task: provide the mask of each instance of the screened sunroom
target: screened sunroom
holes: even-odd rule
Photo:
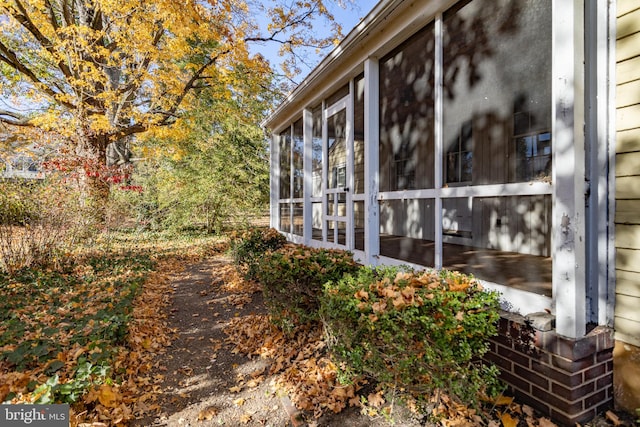
[[[271,135],[271,224],[293,242],[318,247],[352,250],[356,259],[366,265],[408,265],[420,268],[445,268],[473,274],[488,288],[501,292],[504,311],[497,336],[485,358],[499,365],[504,381],[529,404],[559,422],[570,425],[587,420],[612,403],[613,315],[615,288],[614,208],[615,144],[615,3],[597,0],[426,0],[421,2],[382,0],[263,123]],[[536,351],[522,344],[529,341]]]
[[[505,309],[523,314],[546,311],[555,315],[558,332],[567,337],[583,337],[589,323],[607,325],[611,317],[610,274],[613,253],[609,233],[611,201],[608,193],[610,152],[608,61],[609,29],[607,2],[532,0],[403,1],[383,0],[268,118],[264,125],[271,131],[271,222],[291,241],[312,246],[348,249],[364,264],[406,264],[421,268],[446,268],[473,274],[488,287],[502,292]]]

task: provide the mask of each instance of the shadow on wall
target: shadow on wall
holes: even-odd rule
[[[551,164],[550,31],[540,31],[550,24],[549,0],[532,0],[518,2],[477,0],[460,3],[444,14],[444,138],[446,143],[442,170],[444,187],[539,181],[550,181]],[[434,188],[434,68],[435,32],[431,23],[381,60],[381,79],[380,192]],[[443,198],[443,207],[445,242],[476,247],[545,256],[550,256],[550,235],[551,206],[547,196],[525,197],[507,197]],[[434,239],[434,204],[432,200],[387,200],[381,203],[381,234],[428,240]],[[400,251],[409,252],[413,249],[408,246]]]

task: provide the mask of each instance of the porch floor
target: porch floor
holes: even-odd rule
[[[552,296],[552,262],[551,257],[547,257],[446,243],[443,243],[443,268],[462,272],[468,274],[473,274],[476,278],[545,296]],[[435,243],[431,241],[400,236],[380,234],[380,252],[382,256],[428,267],[433,267],[435,256]],[[364,233],[360,230],[355,230],[355,249],[364,250]],[[314,228],[313,239],[322,240],[321,230]],[[345,244],[344,230],[339,230],[338,243]],[[333,230],[328,234],[333,236]]]
[[[551,257],[546,257],[445,243],[443,243],[443,268],[472,274],[477,278],[546,296],[552,296],[552,262]],[[380,253],[384,256],[429,267],[434,265],[434,242],[425,240],[398,236],[380,235]]]

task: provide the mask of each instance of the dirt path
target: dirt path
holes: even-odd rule
[[[174,295],[169,322],[170,327],[176,330],[176,336],[165,357],[166,372],[161,372],[165,379],[160,404],[162,408],[160,416],[138,420],[131,425],[142,426],[196,426],[215,425],[238,426],[242,425],[283,426],[288,424],[287,414],[282,409],[281,399],[272,392],[267,381],[250,383],[256,387],[243,387],[238,384],[246,384],[252,379],[251,375],[264,370],[267,361],[258,359],[250,360],[244,355],[230,353],[231,346],[225,342],[224,326],[233,318],[253,313],[262,306],[260,293],[251,294],[252,302],[241,307],[230,303],[229,294],[221,290],[222,280],[214,275],[215,271],[230,260],[219,255],[190,266],[182,273],[173,279]]]
[[[274,377],[267,374],[269,361],[256,357],[250,359],[245,355],[232,353],[233,344],[224,341],[227,337],[223,330],[233,318],[254,314],[261,314],[265,312],[261,293],[231,293],[225,290],[221,270],[231,262],[229,258],[218,255],[187,267],[185,271],[171,279],[175,291],[168,321],[176,336],[164,357],[166,371],[158,373],[164,376],[159,403],[161,409],[159,414],[136,420],[131,426],[261,426],[328,427],[332,426],[349,427],[381,427],[391,425],[384,418],[373,418],[360,414],[358,408],[350,408],[338,414],[330,414],[316,420],[299,416],[287,397],[275,391],[273,384]],[[420,425],[415,421],[400,421],[396,419],[396,426],[414,427]]]

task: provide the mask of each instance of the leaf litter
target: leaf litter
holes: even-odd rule
[[[297,330],[294,335],[287,335],[273,325],[265,313],[234,317],[224,325],[225,341],[215,340],[208,342],[212,362],[223,352],[266,360],[267,365],[235,378],[233,386],[228,387],[229,393],[239,395],[232,402],[241,411],[234,414],[236,425],[264,425],[268,421],[253,410],[242,411],[248,401],[258,401],[265,394],[263,385],[268,384],[272,389],[272,395],[288,395],[299,410],[307,413],[308,426],[321,425],[318,421],[326,413],[341,414],[347,408],[354,408],[380,425],[380,420],[408,425],[397,419],[394,410],[395,397],[362,380],[345,385],[338,380],[339,370],[329,358],[321,327],[317,325]],[[159,397],[167,391],[162,388],[167,379],[166,350],[179,331],[168,327],[167,316],[175,311],[169,307],[175,290],[168,277],[183,270],[185,265],[202,258],[202,254],[191,254],[181,258],[162,256],[155,271],[149,273],[131,304],[132,310],[128,319],[126,341],[110,351],[114,354],[111,369],[119,374],[117,380],[93,385],[79,402],[72,405],[72,426],[93,427],[127,425],[134,419],[160,413],[163,409]],[[87,287],[80,286],[68,295],[48,293],[42,303],[60,302],[55,312],[43,309],[39,319],[41,324],[57,325],[55,339],[65,344],[52,360],[19,370],[5,360],[0,361],[0,399],[15,403],[33,402],[37,398],[28,386],[34,382],[41,383],[47,380],[47,372],[57,372],[60,384],[70,379],[79,359],[101,352],[100,348],[73,342],[73,313],[80,313],[86,317],[96,314],[99,309],[94,302],[101,295],[113,293],[118,284],[106,284],[92,278],[97,273],[89,264],[76,269],[73,274],[82,278]],[[441,426],[504,426],[553,427],[553,423],[545,418],[536,417],[532,408],[518,403],[509,397],[502,397],[485,406],[489,409],[481,413],[440,396],[439,403],[432,411]],[[212,290],[226,293],[222,301],[224,305],[241,309],[253,303],[251,296],[261,290],[258,283],[245,281],[228,261],[217,265],[213,273]],[[28,325],[24,340],[35,339],[46,329],[31,322],[32,317],[24,307],[15,310],[15,318]],[[197,422],[219,420],[224,407],[211,405],[197,411]],[[16,351],[20,342],[2,343],[0,353]],[[88,335],[97,322],[86,323],[80,332]],[[211,298],[212,291],[200,293],[199,298]],[[5,288],[15,291],[18,285],[10,282]],[[191,395],[181,392],[176,398],[185,399]],[[8,333],[3,321],[0,335]],[[125,270],[121,274],[125,277],[135,272]],[[93,297],[92,304],[85,303],[88,297]],[[413,404],[408,400],[405,404],[410,410]],[[271,410],[283,411],[275,406]],[[216,312],[213,317],[223,316]]]

